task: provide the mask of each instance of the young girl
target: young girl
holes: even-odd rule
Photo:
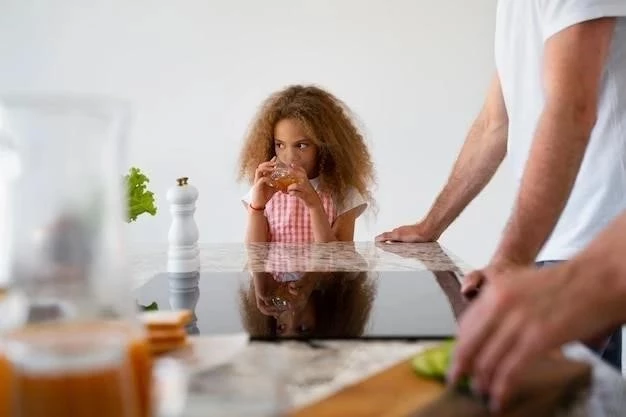
[[[252,125],[241,154],[240,179],[246,177],[253,186],[243,200],[248,213],[246,242],[271,242],[300,243],[342,241],[353,241],[355,222],[372,200],[370,189],[374,182],[373,166],[369,152],[363,138],[350,118],[348,108],[331,94],[317,87],[292,86],[274,94],[266,100]],[[286,166],[294,181],[280,192],[272,175],[280,164]]]

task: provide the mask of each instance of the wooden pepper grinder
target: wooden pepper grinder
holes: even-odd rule
[[[188,177],[177,178],[177,185],[169,189],[167,193],[167,199],[170,204],[170,209],[172,220],[168,236],[169,245],[167,267],[170,297],[169,298],[171,309],[190,309],[193,313],[193,319],[186,328],[189,333],[198,333],[196,322],[195,309],[199,296],[199,287],[198,289],[200,267],[198,241],[199,233],[194,217],[198,195],[198,190],[192,185],[188,184]]]

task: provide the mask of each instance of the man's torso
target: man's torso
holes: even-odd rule
[[[609,222],[626,209],[626,18],[619,17],[602,81],[599,100],[598,117],[573,191],[554,232],[537,259],[568,259],[588,244]],[[545,101],[543,86],[543,57],[545,40],[559,27],[597,12],[622,13],[626,1],[620,0],[612,10],[612,0],[499,0],[496,21],[495,52],[496,64],[509,117],[508,155],[517,181],[521,179],[534,135]]]

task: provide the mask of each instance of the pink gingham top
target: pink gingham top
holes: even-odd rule
[[[268,222],[271,242],[294,243],[313,243],[314,239],[309,210],[299,198],[278,191],[266,205],[265,212]],[[309,180],[319,194],[331,227],[338,216],[353,209],[367,204],[363,197],[355,190],[349,193],[346,201],[342,204],[338,204],[330,194],[318,190],[320,180],[316,179]],[[251,195],[251,190],[242,200],[246,206],[250,203]]]

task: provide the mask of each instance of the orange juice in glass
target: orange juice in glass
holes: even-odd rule
[[[276,167],[273,171],[270,176],[270,185],[275,188],[283,192],[287,192],[288,188],[291,184],[295,184],[299,182],[299,180],[291,171],[288,166],[280,161],[277,161]]]

